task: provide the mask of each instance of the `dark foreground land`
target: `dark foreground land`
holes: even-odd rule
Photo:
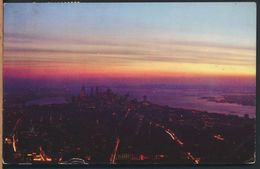
[[[63,164],[72,163],[101,164],[151,164],[155,163],[164,164],[207,164],[228,163],[237,164],[246,163],[254,161],[255,145],[255,119],[251,119],[246,116],[242,117],[209,113],[195,110],[191,110],[172,108],[151,103],[144,97],[144,101],[138,101],[134,99],[130,99],[128,95],[121,96],[114,93],[109,89],[105,92],[101,92],[97,89],[87,95],[83,86],[79,97],[74,97],[67,103],[40,105],[36,105],[16,104],[14,100],[6,98],[4,102],[4,113],[3,154],[5,163],[46,163]]]

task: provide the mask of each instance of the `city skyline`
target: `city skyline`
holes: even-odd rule
[[[4,8],[4,45],[3,68],[3,158],[4,164],[113,164],[152,164],[183,165],[218,164],[251,164],[255,162],[256,84],[256,3],[227,3],[23,3],[5,3]]]

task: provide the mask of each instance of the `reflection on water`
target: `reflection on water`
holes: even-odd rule
[[[208,90],[185,89],[168,89],[156,88],[152,89],[138,88],[128,88],[127,90],[122,88],[116,88],[112,90],[124,93],[128,92],[132,95],[140,100],[145,94],[150,101],[161,105],[167,105],[171,107],[180,108],[195,109],[205,111],[212,113],[230,114],[234,114],[240,116],[247,114],[251,117],[256,117],[256,106],[250,106],[242,105],[234,103],[221,103],[209,101],[205,99],[201,99],[201,97],[219,97],[225,94],[225,95],[230,94],[234,94],[232,91],[223,93],[224,92]],[[246,93],[241,93],[240,97],[242,97]],[[235,93],[239,96],[237,92]]]
[[[256,106],[243,105],[236,103],[220,102],[216,102],[205,99],[200,99],[203,97],[210,97],[219,98],[225,95],[230,95],[234,94],[238,97],[243,97],[246,95],[252,95],[255,99],[255,93],[242,92],[234,91],[230,90],[229,92],[225,91],[211,90],[206,89],[186,88],[178,89],[170,88],[172,89],[167,88],[149,87],[148,88],[142,87],[114,87],[110,88],[117,93],[124,94],[129,93],[132,98],[136,98],[139,100],[141,100],[145,94],[151,102],[161,105],[167,105],[174,108],[182,108],[193,109],[210,112],[211,113],[232,114],[240,116],[247,114],[251,117],[256,117]],[[59,104],[68,102],[64,97],[50,97],[48,98],[36,99],[25,103],[28,105],[32,105],[36,104],[40,105],[51,104]],[[79,95],[79,90],[78,88],[71,94],[75,95]]]

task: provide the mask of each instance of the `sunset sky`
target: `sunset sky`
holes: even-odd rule
[[[69,3],[60,4],[48,3],[16,3],[14,4],[5,4],[4,9],[4,76],[17,78],[60,77],[94,77],[98,76],[105,77],[194,77],[228,77],[255,78],[256,70],[256,3],[106,3],[77,3],[73,4]]]

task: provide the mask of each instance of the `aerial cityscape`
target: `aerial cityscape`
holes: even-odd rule
[[[4,5],[4,20],[3,133],[3,160],[5,164],[101,164],[186,164],[190,165],[211,164],[246,164],[255,163],[256,113],[256,7],[254,3],[132,3],[104,3],[54,4],[10,4]]]

